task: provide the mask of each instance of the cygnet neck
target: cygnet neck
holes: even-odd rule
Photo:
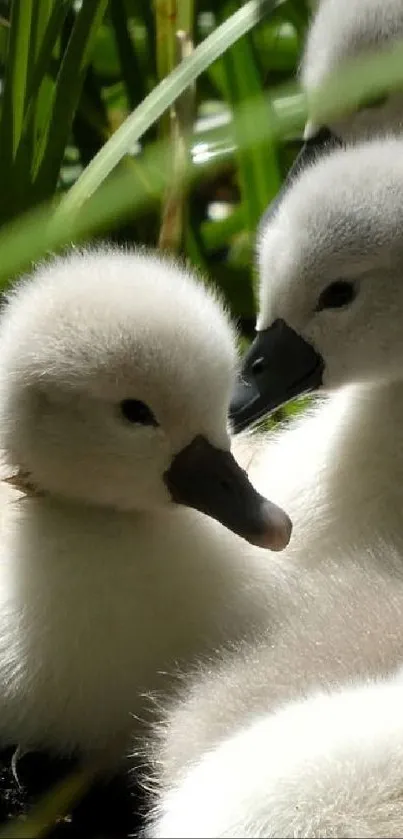
[[[385,472],[401,459],[403,462],[403,380],[394,380],[375,384],[367,383],[353,385],[340,392],[339,397],[344,404],[342,425],[343,433],[338,435],[339,445],[343,451],[338,452],[345,458],[349,453],[348,449],[350,444],[351,462],[358,466],[359,461],[364,471],[367,466],[372,469],[374,461],[379,459],[381,472]],[[398,444],[402,437],[402,447]]]
[[[343,508],[346,519],[356,520],[357,526],[365,529],[365,522],[370,530],[375,527],[381,535],[401,532],[401,509],[403,498],[403,381],[394,380],[376,385],[363,384],[352,386],[337,395],[336,400],[340,399],[341,415],[335,425],[335,439],[330,441],[329,454],[336,468],[328,471],[330,497],[338,500],[338,505]]]
[[[7,477],[3,478],[4,484],[16,492],[21,493],[21,497],[45,507],[50,507],[61,512],[65,516],[99,518],[101,521],[106,518],[112,519],[121,518],[125,519],[129,518],[133,521],[149,520],[158,513],[158,508],[152,509],[142,509],[128,507],[124,508],[105,503],[93,502],[89,499],[82,499],[43,489],[40,485],[36,485],[24,471],[9,472],[5,469]]]
[[[345,390],[352,407],[352,416],[357,416],[358,421],[363,422],[362,412],[364,413],[365,421],[371,428],[372,433],[383,436],[385,429],[390,428],[396,423],[403,434],[403,379],[394,379],[375,382],[364,382],[351,385]]]

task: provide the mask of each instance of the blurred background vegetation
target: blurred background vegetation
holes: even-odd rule
[[[208,68],[178,101],[174,112],[167,110],[159,121],[152,123],[119,164],[130,174],[133,192],[139,186],[148,194],[145,208],[125,211],[125,219],[109,218],[101,234],[122,242],[158,245],[184,254],[222,289],[245,334],[251,334],[254,322],[253,281],[253,250],[257,224],[264,209],[275,194],[300,145],[300,132],[291,131],[281,138],[271,139],[263,129],[257,138],[253,120],[236,110],[248,99],[259,105],[259,118],[269,124],[292,105],[297,92],[278,88],[295,78],[308,18],[308,6],[306,0],[287,0],[270,4],[274,9]],[[32,207],[69,189],[99,150],[128,116],[179,62],[244,4],[231,0],[97,0],[2,0],[0,7],[0,71],[3,77],[0,128],[0,159],[2,175],[0,221],[3,225]],[[160,192],[149,166],[143,165],[148,146],[165,139],[170,154],[160,160],[161,167],[173,176]],[[185,167],[191,187],[181,187],[181,172]]]

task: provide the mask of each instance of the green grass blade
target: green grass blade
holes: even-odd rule
[[[194,98],[195,90],[192,84],[176,101],[173,107],[164,116],[168,117],[167,134],[171,139],[170,182],[163,203],[159,238],[158,243],[160,248],[175,251],[181,250],[187,221],[186,190],[183,175],[189,164],[189,143],[194,121]],[[171,0],[159,0],[156,9],[156,17],[157,44],[160,49],[157,56],[157,63],[163,75],[172,72],[176,63],[184,60],[193,53],[193,44],[191,36],[193,28],[193,0],[183,0],[178,10]],[[189,241],[194,241],[189,236]]]
[[[47,134],[40,146],[35,166],[38,172],[39,191],[53,191],[56,185],[65,147],[67,142],[75,110],[80,94],[84,78],[85,71],[89,62],[94,37],[106,10],[107,0],[87,0],[82,5],[76,16],[73,28],[60,68],[56,82],[55,95]]]
[[[243,111],[238,106],[251,97],[260,111],[257,117],[270,122],[270,107],[264,92],[254,51],[251,35],[244,37],[225,54],[222,59],[225,71],[224,82],[227,100],[233,112],[233,127],[236,144],[236,156],[238,160],[238,173],[241,190],[241,199],[245,209],[245,221],[251,235],[254,235],[257,223],[267,205],[277,192],[281,183],[281,177],[275,144],[266,137],[259,143],[254,142],[255,131],[249,120],[243,118]],[[225,7],[232,9],[235,3],[231,2]]]
[[[187,33],[192,37],[195,17],[195,10],[196,0],[187,0],[187,2],[182,2],[178,4],[178,29]]]
[[[11,24],[9,36],[9,45],[0,129],[1,143],[0,141],[2,168],[11,165],[16,156],[22,133],[29,72],[30,46],[33,0],[13,0],[11,11]]]
[[[111,22],[113,27],[123,76],[130,108],[133,109],[143,100],[146,94],[145,82],[137,55],[130,33],[125,7],[123,0],[114,0],[109,5]]]
[[[60,212],[67,213],[75,212],[101,184],[125,154],[129,152],[135,142],[175,101],[200,75],[210,64],[218,58],[234,43],[284,0],[249,0],[241,9],[219,27],[195,49],[192,55],[182,63],[150,93],[133,114],[131,114],[88,166],[66,196],[60,208]]]
[[[54,92],[54,83],[48,72],[57,41],[61,33],[66,16],[73,0],[59,0],[55,3],[51,0],[34,0],[34,7],[33,18],[35,22],[33,42],[32,65],[31,78],[28,85],[27,106],[24,118],[24,146],[25,156],[19,155],[16,164],[20,169],[28,169],[30,185],[34,178],[34,162],[37,158],[39,145],[48,127],[50,110]],[[34,203],[36,196],[32,190],[26,197],[27,203]]]
[[[32,160],[36,137],[38,136],[41,119],[46,103],[50,81],[42,85],[49,60],[52,54],[53,45],[47,49],[46,59],[47,63],[43,71],[41,67],[39,79],[36,70],[37,62],[52,10],[53,0],[34,0],[33,13],[33,30],[31,38],[31,73],[28,81],[27,100],[27,107],[24,117],[24,133],[29,139],[31,163],[29,167],[31,172]],[[32,113],[35,108],[35,114]]]
[[[6,62],[6,58],[8,51],[9,35],[10,25],[8,21],[4,18],[0,16],[0,62],[3,68]]]
[[[174,0],[156,0],[154,5],[155,11],[156,51],[157,77],[160,82],[171,74],[178,63],[178,54],[177,33],[181,27],[179,20],[182,7],[187,5],[187,0],[179,4]],[[167,136],[172,128],[171,123],[171,112],[168,110],[161,115],[159,122],[159,132],[161,137]]]
[[[52,10],[53,0],[34,0],[33,19],[33,29],[34,35],[32,38],[34,54],[34,60],[36,60],[40,50],[42,42]]]
[[[37,33],[37,46],[35,59],[35,63],[28,89],[28,93],[30,100],[30,104],[36,105],[34,101],[49,67],[50,61],[57,39],[61,32],[68,11],[72,4],[72,0],[57,0],[51,9],[49,7],[49,15],[46,21],[42,20],[40,29]],[[43,14],[42,0],[37,0]]]
[[[9,41],[5,77],[5,83],[0,124],[0,156],[2,167],[2,200],[0,204],[0,223],[24,209],[29,187],[30,156],[32,152],[31,138],[23,135],[23,127],[27,96],[27,89],[33,55],[31,39],[33,0],[14,0],[11,10],[11,26],[9,30]]]

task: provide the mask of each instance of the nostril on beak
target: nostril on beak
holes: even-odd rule
[[[258,375],[262,373],[266,367],[265,360],[262,356],[253,362],[252,366],[252,370],[255,375]]]

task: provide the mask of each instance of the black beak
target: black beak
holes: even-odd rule
[[[282,320],[278,319],[269,328],[258,333],[243,361],[240,377],[233,394],[230,407],[230,420],[234,431],[238,432],[253,424],[263,417],[290,400],[321,387],[324,364],[322,357],[315,349]]]
[[[273,218],[278,208],[286,194],[303,169],[317,159],[320,154],[334,148],[343,146],[342,140],[325,127],[323,127],[313,136],[309,139],[305,141],[300,151],[287,175],[281,188],[274,199],[269,205],[260,220],[259,225],[259,232],[263,231]]]
[[[238,465],[231,453],[214,447],[203,436],[198,436],[186,447],[176,455],[170,467],[163,477],[172,497],[176,503],[185,505],[206,514],[220,522],[226,527],[255,545],[274,550],[282,550],[289,543],[292,527],[290,519],[281,509],[257,493],[251,484],[246,473]]]

